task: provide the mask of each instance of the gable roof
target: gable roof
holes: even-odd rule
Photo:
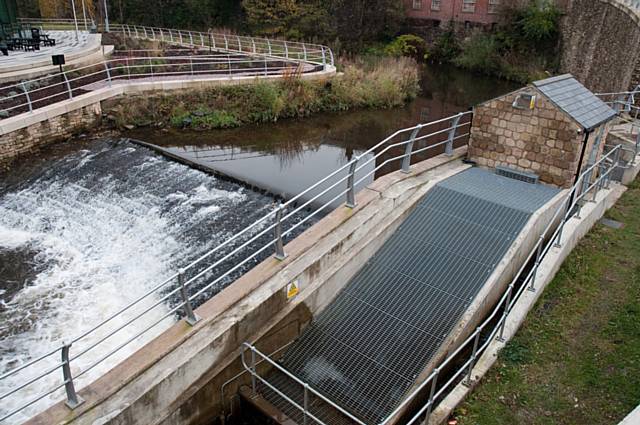
[[[616,112],[590,91],[578,81],[570,74],[563,75],[533,82],[534,86],[559,108],[567,114],[586,130],[591,130],[604,122],[608,121],[616,116]]]

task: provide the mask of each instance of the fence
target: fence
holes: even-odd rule
[[[472,112],[466,112],[429,123],[397,131],[371,148],[234,235],[210,251],[156,285],[149,291],[99,323],[67,342],[52,348],[40,357],[29,360],[0,376],[0,384],[23,371],[29,371],[29,378],[18,380],[19,384],[0,395],[0,405],[6,405],[11,397],[13,402],[19,401],[18,406],[0,415],[0,423],[64,388],[66,396],[66,404],[72,409],[82,403],[74,384],[77,379],[108,360],[118,352],[128,347],[167,320],[180,314],[191,326],[199,321],[193,309],[194,302],[205,300],[223,284],[228,283],[246,267],[250,267],[273,252],[277,260],[287,257],[284,249],[285,241],[310,224],[314,218],[332,208],[338,200],[346,200],[346,208],[356,207],[356,188],[393,164],[409,173],[411,163],[442,152],[452,156],[455,145],[466,144]],[[43,382],[55,373],[61,378],[45,390]],[[88,353],[100,353],[98,359],[87,363]],[[38,394],[24,401],[25,393],[35,389]],[[117,340],[124,332],[129,330],[132,335],[124,341]],[[71,354],[71,346],[81,346],[77,353]],[[315,207],[321,198],[323,203]],[[72,376],[72,370],[78,371]],[[60,361],[54,359],[59,355]]]
[[[407,409],[420,397],[425,397],[428,390],[428,402],[424,405],[412,416],[407,425],[411,425],[421,421],[427,425],[436,402],[452,386],[458,383],[461,379],[466,383],[470,383],[473,369],[478,359],[494,339],[504,341],[503,336],[509,313],[525,290],[535,291],[538,270],[542,261],[553,246],[561,247],[564,228],[568,221],[575,217],[579,219],[582,204],[591,196],[593,201],[601,189],[610,187],[611,175],[620,165],[620,155],[623,147],[619,145],[612,149],[597,162],[582,173],[576,183],[565,195],[549,224],[541,233],[535,245],[491,313],[464,342],[432,371],[427,379],[418,385],[379,425],[388,424]],[[267,387],[302,413],[305,425],[309,419],[323,425],[326,425],[310,411],[308,401],[311,394],[320,399],[356,423],[362,425],[366,424],[315,389],[308,383],[297,377],[249,343],[244,343],[241,358],[245,372],[251,374],[252,390],[256,394],[258,381]],[[284,374],[299,385],[302,393],[302,405],[278,389],[259,374],[256,367],[256,355],[260,362],[266,362],[273,368]],[[442,385],[439,380],[443,371],[454,366],[454,361],[463,361],[460,357],[464,352],[471,352],[469,357]],[[246,351],[251,353],[250,362],[246,357]],[[586,181],[585,189],[581,191]]]
[[[193,31],[123,24],[111,24],[110,28],[112,33],[119,33],[126,36],[209,49],[245,54],[262,55],[283,59],[299,61],[326,66],[334,66],[334,56],[332,51],[329,47],[318,44],[236,35],[221,33]],[[48,20],[37,19],[39,20],[22,19],[21,24],[38,26],[44,29],[49,28],[73,28],[73,20],[52,19]]]
[[[162,56],[128,57],[113,59],[90,65],[6,86],[0,87],[0,111],[4,111],[5,117],[33,111],[38,108],[69,99],[96,89],[110,86],[118,82],[145,79],[154,81],[170,77],[201,78],[263,77],[293,75],[315,71],[320,67],[292,60],[285,60],[264,56],[260,58],[244,56],[237,54],[218,54],[216,55]]]

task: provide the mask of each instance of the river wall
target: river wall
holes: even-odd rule
[[[572,0],[568,3],[566,13],[562,21],[561,30],[562,48],[561,71],[571,73],[593,92],[613,92],[627,90],[632,87],[634,78],[638,82],[640,71],[640,11],[632,8],[620,0]]]

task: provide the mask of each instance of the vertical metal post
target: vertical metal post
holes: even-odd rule
[[[192,309],[191,302],[188,295],[185,285],[185,270],[180,268],[178,276],[178,280],[180,288],[180,293],[183,300],[184,312],[186,316],[186,321],[189,325],[193,326],[201,319],[195,315]]]
[[[143,26],[144,36],[145,39],[148,39],[148,36],[146,27]]]
[[[242,48],[240,36],[238,35],[236,35],[236,36],[238,43],[238,51],[242,52]]]
[[[77,42],[79,40],[78,29],[78,25],[75,7],[75,1],[73,0],[71,0],[72,6],[74,23],[75,27],[75,36]]]
[[[286,40],[284,42],[285,53],[285,57],[288,59],[289,58],[289,54],[288,47]]]
[[[183,35],[181,30],[178,30],[179,38],[179,43],[182,44],[183,44]]]
[[[440,371],[439,367],[434,369],[434,374],[431,385],[427,411],[425,416],[424,425],[428,425],[431,413],[433,409],[435,392]]]
[[[153,27],[151,27],[152,35],[152,39],[154,40],[156,39],[155,35],[155,31]]]
[[[308,383],[304,383],[304,391],[303,406],[304,410],[303,415],[303,425],[307,425],[308,421],[307,416],[308,413],[309,397],[308,393],[309,387]]]
[[[507,298],[504,311],[503,316],[501,320],[499,335],[497,340],[504,343],[504,331],[508,314],[509,314],[512,295],[512,292],[514,288],[513,282],[508,288]]]
[[[63,342],[63,346],[61,351],[63,376],[65,388],[67,399],[65,403],[70,409],[74,409],[85,401],[77,395],[74,385],[70,367],[69,350],[72,344],[67,344]]]
[[[229,51],[228,50],[229,48],[228,45],[228,39],[226,35],[227,34],[223,34],[225,46],[225,50]]]
[[[200,32],[201,46],[204,47],[205,47],[204,37],[202,32]]]
[[[228,66],[228,73],[230,79],[232,75],[232,69],[231,61],[229,53],[227,56]]]
[[[544,241],[544,235],[541,235],[538,242],[538,245],[534,267],[531,279],[531,283],[528,289],[531,292],[535,292],[535,282],[540,264],[542,260],[541,258]]]
[[[271,57],[272,53],[272,47],[269,39],[266,39],[268,47],[268,53]]]
[[[275,258],[281,261],[288,257],[284,251],[282,235],[282,220],[284,212],[284,205],[280,204],[277,210],[276,215],[276,221],[274,229],[275,243]]]
[[[160,33],[160,41],[164,41],[164,35],[162,29],[162,28],[159,29]]]
[[[105,32],[110,32],[109,23],[108,12],[107,3],[106,1],[108,0],[104,0],[103,3],[104,7],[104,11],[105,15],[104,14],[105,22]]]
[[[325,51],[324,46],[321,47],[322,57],[322,62],[323,68],[326,68],[326,55]]]
[[[210,33],[210,36],[212,43],[209,44],[214,48],[212,49],[216,49],[216,43],[215,36],[212,36]]]
[[[448,157],[453,155],[453,145],[456,131],[460,120],[463,114],[460,113],[454,117],[451,124],[451,130],[449,131],[448,138],[445,149],[445,153]]]
[[[88,26],[87,21],[85,4],[85,0],[81,0],[83,16],[85,31],[88,31]]]
[[[348,189],[347,196],[346,207],[353,209],[357,206],[355,198],[355,188],[354,183],[356,166],[359,160],[359,157],[355,157],[350,163],[348,179],[347,180]]]
[[[189,33],[190,41],[190,45],[194,46],[192,33],[190,30]]]
[[[256,46],[254,38],[252,36],[251,40],[252,44],[252,48],[253,54],[256,54],[257,50],[256,51]]]
[[[402,162],[402,173],[410,173],[410,169],[411,157],[415,140],[418,134],[422,130],[423,125],[418,125],[413,131],[408,142],[405,146],[405,153]]]
[[[252,391],[253,395],[255,396],[257,395],[257,391],[256,372],[256,359],[255,350],[253,346],[251,346],[251,362],[250,367],[251,371]]]
[[[173,42],[173,35],[171,29],[169,29],[170,41]]]
[[[107,80],[110,88],[112,85],[111,76],[109,68],[108,63],[106,60],[104,63],[107,76]]]
[[[265,77],[268,76],[268,65],[267,58],[265,55],[264,62],[264,73]]]
[[[302,46],[303,44],[303,50],[304,60],[307,61],[307,51],[306,46],[303,42]]]
[[[33,109],[31,100],[25,83],[23,82],[22,81],[21,85],[25,94],[27,101],[30,113],[33,113]]]
[[[135,37],[138,38],[139,38],[138,27],[136,26],[138,25],[134,26]]]
[[[70,83],[67,77],[66,72],[64,72],[62,73],[67,86],[69,97],[69,99],[73,99],[72,89],[71,88]]]
[[[465,385],[470,387],[472,378],[472,371],[474,367],[477,356],[477,352],[478,348],[481,329],[479,326],[476,330],[472,352],[471,359],[468,369]]]

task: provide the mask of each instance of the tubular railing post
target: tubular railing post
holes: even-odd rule
[[[28,92],[26,85],[23,81],[21,84],[21,85],[26,97],[30,113],[33,113],[33,108],[29,93]]]
[[[354,185],[355,177],[355,171],[357,164],[359,160],[359,157],[355,157],[350,164],[348,177],[347,181],[348,189],[347,196],[346,207],[352,209],[356,207],[357,205],[355,198],[355,189]]]
[[[73,99],[73,96],[71,86],[66,74],[66,71],[62,73],[67,86],[69,97],[69,99]]]
[[[541,258],[544,241],[544,235],[541,235],[539,239],[539,243],[538,245],[534,267],[531,279],[531,283],[528,289],[531,292],[535,292],[536,288],[535,287],[535,282],[537,275],[538,270],[542,259]]]
[[[160,41],[164,41],[164,35],[162,29],[162,28],[159,29],[160,35]]]
[[[411,156],[413,149],[413,145],[418,134],[421,130],[423,126],[419,124],[414,130],[411,135],[409,141],[405,146],[405,153],[403,157],[402,164],[402,173],[410,173]]]
[[[202,32],[200,32],[201,46],[204,47],[205,47],[204,36]]]
[[[479,343],[481,329],[479,326],[476,330],[472,352],[471,359],[468,369],[466,380],[466,382],[463,382],[464,385],[469,386],[471,385],[472,375],[472,371],[475,365]]]
[[[190,30],[189,33],[190,41],[190,45],[194,46],[192,33]]]
[[[433,409],[434,399],[438,379],[440,371],[440,368],[435,368],[431,386],[430,391],[428,406],[425,416],[424,425],[428,425],[431,413]]]
[[[139,38],[138,29],[138,27],[136,26],[134,26],[135,33],[135,37],[138,38]]]
[[[257,50],[256,51],[256,46],[254,38],[252,36],[251,40],[252,44],[252,48],[253,54],[256,54]]]
[[[169,29],[169,31],[170,41],[173,42],[173,35],[171,29]]]
[[[274,228],[275,244],[275,258],[281,261],[288,257],[284,251],[282,233],[282,218],[284,214],[284,205],[280,204],[277,210],[276,215],[276,223]]]
[[[501,320],[499,335],[497,340],[501,342],[505,342],[504,333],[506,322],[507,317],[509,313],[513,289],[514,287],[513,282],[508,288],[507,298],[504,311],[503,316]]]
[[[69,350],[72,344],[67,344],[63,342],[63,346],[61,350],[63,376],[65,388],[67,399],[65,403],[70,409],[74,409],[84,402],[82,398],[77,395],[74,385],[70,367]]]
[[[148,37],[148,36],[147,32],[146,27],[143,27],[144,34],[144,38],[147,39]]]
[[[445,149],[445,153],[448,157],[453,155],[453,144],[457,127],[461,118],[463,114],[460,113],[454,117],[451,124],[451,130],[449,131],[448,138]]]
[[[268,76],[268,65],[267,58],[265,55],[264,62],[264,73],[265,77]]]
[[[239,35],[236,35],[236,36],[238,43],[238,51],[240,52],[244,51],[242,49],[241,40]]]
[[[302,44],[303,48],[304,61],[307,61],[307,51],[306,46],[304,43]]]
[[[181,30],[178,30],[179,38],[179,42],[180,44],[184,44],[183,41],[183,35]]]
[[[111,75],[110,72],[108,64],[109,63],[105,61],[105,63],[104,63],[107,76],[107,79],[109,87],[113,86],[112,85]]]
[[[270,39],[266,39],[268,47],[268,55],[272,56],[272,47],[270,41]]]
[[[230,79],[232,75],[232,68],[230,56],[231,55],[227,55],[228,67],[228,73]]]
[[[289,59],[289,55],[288,46],[286,41],[284,41],[285,55],[286,58]]]
[[[326,68],[326,55],[324,46],[321,47],[322,57],[322,61],[323,69]]]
[[[303,425],[307,425],[308,421],[307,416],[308,409],[309,399],[308,391],[309,387],[308,383],[304,383],[304,391],[303,406],[304,410],[303,415]]]
[[[225,46],[225,50],[229,51],[227,50],[229,49],[228,46],[228,39],[226,35],[227,34],[223,34]]]
[[[186,321],[189,325],[193,326],[201,319],[196,315],[194,314],[188,294],[185,285],[185,270],[180,268],[178,276],[178,281],[180,288],[180,293],[183,301],[183,305],[184,311],[186,317]]]
[[[250,368],[251,370],[252,392],[255,397],[257,394],[256,370],[256,355],[254,347],[252,345],[251,350],[251,361]]]
[[[155,35],[155,31],[153,27],[151,27],[152,35],[152,39],[154,40],[156,39]]]

